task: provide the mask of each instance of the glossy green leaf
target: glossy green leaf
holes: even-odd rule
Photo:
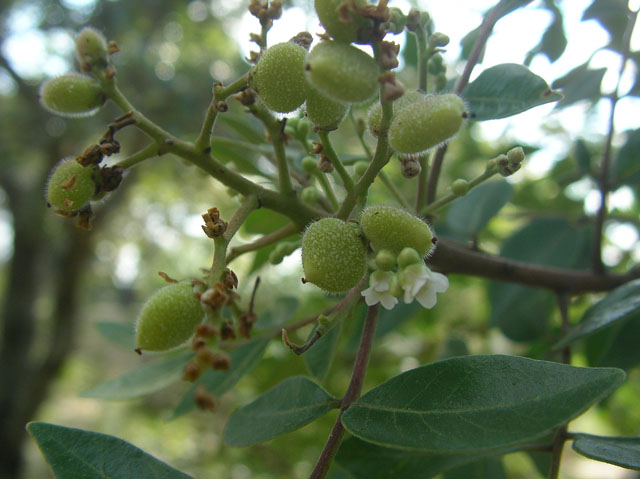
[[[489,454],[434,454],[427,452],[384,447],[367,442],[355,437],[349,437],[341,443],[336,458],[336,462],[350,473],[355,479],[389,479],[390,477],[427,479],[435,476],[451,468],[485,457]]]
[[[442,479],[507,479],[506,473],[501,459],[493,457],[472,462],[445,472]]]
[[[634,187],[640,187],[640,161],[637,160],[640,156],[640,129],[636,129],[628,132],[627,139],[625,143],[618,153],[613,164],[612,171],[612,179],[616,185],[628,185]]]
[[[144,478],[163,479],[188,479],[192,477],[171,467],[124,440],[109,435],[41,422],[32,422],[27,425],[27,429],[33,436],[55,475],[56,479],[140,479]]]
[[[317,379],[321,381],[326,377],[336,352],[342,332],[342,321],[338,321],[337,324],[326,333],[308,350],[303,355],[306,365],[311,374]],[[311,332],[308,339],[313,335],[315,328]]]
[[[225,371],[217,371],[209,370],[198,379],[189,389],[185,394],[175,409],[170,419],[174,419],[193,410],[196,407],[195,402],[195,393],[196,389],[202,386],[207,392],[216,396],[220,396],[232,388],[241,378],[245,374],[260,360],[269,342],[269,338],[257,338],[242,345],[236,348],[229,353],[231,361],[231,366],[229,370]]]
[[[408,371],[389,380],[365,394],[344,413],[342,421],[347,430],[362,439],[379,445],[438,453],[474,453],[508,448],[541,436],[553,428],[576,417],[620,385],[626,375],[623,371],[609,368],[582,368],[512,356],[489,355],[459,357],[441,361]]]
[[[601,88],[602,79],[606,72],[606,68],[590,70],[588,62],[575,68],[564,76],[556,80],[552,84],[552,88],[562,90],[563,97],[556,106],[556,108],[562,108],[582,100],[588,100],[591,102],[595,102],[602,97]]]
[[[452,230],[464,237],[471,238],[481,231],[487,224],[491,218],[495,216],[502,207],[507,204],[513,195],[514,190],[512,185],[505,180],[501,179],[496,181],[490,181],[482,184],[473,189],[465,196],[457,199],[452,203],[447,212],[446,217],[446,225]]]
[[[575,438],[572,445],[574,450],[587,457],[592,459],[617,465],[626,468],[640,470],[640,437],[606,437],[583,434],[576,434]]]
[[[615,322],[612,326],[603,329],[588,337],[586,343],[585,352],[590,366],[606,366],[615,367],[627,370],[635,367],[640,364],[640,350],[637,339],[640,337],[640,312],[636,312],[623,320]]]
[[[588,263],[592,236],[590,228],[578,228],[562,219],[538,219],[528,224],[505,241],[501,250],[501,256],[534,264],[570,268],[585,267]],[[489,286],[489,298],[491,305],[491,324],[499,327],[506,336],[515,341],[532,341],[542,339],[547,333],[549,320],[555,304],[555,297],[548,291],[512,284],[491,282]]]
[[[637,279],[621,286],[612,291],[600,301],[587,310],[578,324],[572,328],[566,337],[561,341],[556,344],[557,348],[565,345],[572,341],[589,335],[618,321],[622,320],[639,311],[640,311],[640,279]]]
[[[99,321],[94,323],[101,335],[106,339],[125,350],[132,351],[134,350],[136,346],[135,331],[132,323],[121,323],[109,321]]]
[[[465,88],[462,95],[468,102],[468,108],[475,120],[480,121],[509,117],[540,105],[560,100],[563,95],[552,90],[545,80],[531,72],[525,65],[505,63],[487,69]]]
[[[98,385],[80,393],[81,397],[115,400],[135,398],[160,390],[180,380],[183,374],[185,364],[195,355],[191,352],[185,352],[167,359],[147,364],[115,379]]]
[[[270,439],[297,429],[317,419],[333,409],[336,400],[317,384],[302,375],[286,379],[250,403],[238,409],[232,414],[227,423],[224,434],[224,439],[227,444],[234,446],[246,446]]]

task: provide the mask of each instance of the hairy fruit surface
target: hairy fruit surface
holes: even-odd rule
[[[372,24],[371,20],[364,17],[355,10],[366,5],[366,0],[356,0],[354,3],[356,8],[350,6],[345,0],[314,0],[314,6],[320,22],[330,36],[337,41],[349,43],[353,42],[358,43],[367,43]]]
[[[67,158],[59,162],[54,168],[48,181],[47,188],[47,200],[50,205],[58,211],[64,213],[71,213],[78,210],[87,204],[93,196],[96,190],[96,185],[93,176],[96,168],[89,166],[85,167],[71,158]]]
[[[48,110],[59,115],[69,117],[75,117],[88,116],[94,114],[105,101],[106,97],[97,81],[86,75],[75,73],[71,73],[49,79],[42,84],[39,94],[41,104]]]
[[[306,281],[312,283],[328,292],[339,293],[346,291],[356,286],[363,277],[366,269],[366,248],[358,232],[356,225],[348,223],[336,218],[325,218],[310,225],[306,230],[302,239],[302,262]]]
[[[372,249],[377,252],[385,249],[397,255],[405,248],[413,248],[422,257],[426,256],[433,247],[433,235],[429,226],[419,218],[404,210],[390,206],[382,205],[375,205],[364,209],[361,219],[361,226],[365,235],[370,242]]]
[[[203,317],[203,312],[199,301],[193,293],[193,287],[190,282],[181,282],[168,285],[159,290],[150,297],[143,307],[138,317],[136,328],[136,341],[138,349],[153,351],[164,351],[180,345],[192,336],[195,328],[201,321]]]

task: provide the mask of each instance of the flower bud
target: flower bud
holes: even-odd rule
[[[466,195],[469,190],[470,187],[469,182],[463,179],[456,179],[450,186],[451,190],[454,194],[458,196],[462,196]]]
[[[320,198],[320,192],[316,188],[312,186],[308,186],[303,189],[300,196],[302,201],[311,205],[317,204]]]
[[[445,34],[440,32],[436,32],[430,36],[428,42],[430,48],[444,47],[449,44],[450,38]]]
[[[423,262],[422,258],[416,250],[412,248],[408,247],[402,250],[398,256],[397,260],[400,268],[404,268],[412,264],[421,263]]]
[[[317,171],[317,164],[316,160],[312,157],[311,156],[307,156],[302,159],[301,164],[302,168],[306,173],[311,174],[312,174]]]
[[[521,163],[525,158],[525,156],[524,151],[522,147],[517,147],[513,148],[507,152],[507,158],[510,163]]]
[[[390,271],[394,269],[396,265],[396,255],[391,251],[386,249],[382,249],[376,254],[375,261],[377,268],[384,271]]]

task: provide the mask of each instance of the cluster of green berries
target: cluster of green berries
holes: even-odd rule
[[[359,224],[352,222],[346,222],[336,218],[326,218],[313,223],[306,230],[302,239],[302,263],[306,282],[312,283],[326,291],[333,293],[340,293],[355,287],[363,278],[367,269],[367,242],[380,259],[375,261],[382,261],[386,257],[394,258],[387,261],[386,269],[393,269],[397,257],[406,249],[411,249],[420,260],[434,248],[434,237],[429,226],[421,219],[404,210],[384,205],[376,205],[365,209]]]

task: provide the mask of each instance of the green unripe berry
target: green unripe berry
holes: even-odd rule
[[[163,351],[179,346],[191,337],[195,328],[203,320],[203,312],[200,302],[194,294],[193,287],[190,282],[181,282],[168,285],[154,293],[144,305],[138,317],[136,327],[136,344],[138,349],[153,351]]]
[[[107,65],[107,42],[101,32],[91,27],[84,27],[77,35],[75,39],[76,51],[79,60],[90,65]]]
[[[355,163],[354,167],[354,171],[357,177],[360,177],[364,175],[369,166],[369,162],[364,160],[362,160]]]
[[[390,271],[394,269],[396,265],[396,255],[392,252],[386,249],[382,249],[376,254],[375,261],[377,268],[384,271]]]
[[[43,83],[40,89],[39,95],[42,106],[53,113],[63,116],[70,117],[79,117],[92,115],[102,106],[106,99],[105,95],[97,81],[86,75],[75,73],[70,73],[47,80]]]
[[[383,205],[375,205],[365,209],[362,214],[361,221],[362,230],[369,241],[373,250],[377,252],[386,249],[397,255],[405,248],[414,248],[422,258],[429,253],[433,247],[433,235],[429,226],[419,218],[404,210],[395,207]]]
[[[308,186],[303,189],[300,196],[302,201],[311,205],[317,204],[320,198],[320,192],[316,188],[312,186]]]
[[[329,36],[338,41],[348,43],[367,43],[370,38],[372,24],[371,20],[364,17],[353,8],[344,0],[314,0],[314,6],[320,22]],[[356,7],[363,7],[367,4],[365,0],[357,0],[354,2]]]
[[[306,112],[307,116],[316,127],[327,129],[333,129],[337,128],[346,115],[349,107],[345,104],[334,100],[325,95],[313,87],[309,86],[306,99]]]
[[[302,262],[306,281],[310,282],[328,292],[339,293],[346,291],[356,286],[363,277],[366,269],[366,248],[355,225],[348,223],[336,218],[324,218],[310,225],[306,230],[302,239]]]
[[[250,85],[258,94],[264,105],[275,112],[286,113],[293,111],[303,104],[305,99],[306,83],[304,72],[304,65],[306,50],[301,46],[292,42],[286,42],[272,45],[261,56],[251,75]]]
[[[460,129],[466,116],[464,102],[456,94],[443,94],[439,95],[431,95],[416,103],[411,104],[398,113],[392,121],[389,131],[389,141],[391,145],[398,153],[407,154],[421,153],[446,142],[454,136]]]
[[[366,53],[351,45],[332,41],[325,41],[315,46],[308,55],[305,68],[309,82],[313,86],[332,99],[343,102],[362,102],[373,96],[378,90],[379,67],[374,59]]]
[[[425,98],[425,95],[415,90],[411,90],[404,93],[398,100],[394,101],[392,105],[393,111],[392,118],[399,112],[408,106]],[[379,132],[379,126],[382,119],[382,105],[377,101],[369,111],[368,118],[368,128],[372,135],[378,136]]]
[[[301,164],[304,171],[309,174],[312,174],[317,171],[317,160],[311,156],[307,156],[302,159],[302,160]]]
[[[450,186],[451,190],[454,194],[458,196],[462,196],[466,195],[469,190],[470,187],[469,182],[463,179],[456,179]]]
[[[415,249],[408,247],[402,250],[398,256],[397,261],[398,259],[398,264],[400,268],[404,268],[412,264],[423,263],[422,257]]]
[[[68,158],[59,162],[53,169],[47,185],[47,200],[50,205],[58,211],[62,213],[71,213],[78,210],[87,204],[96,192],[96,185],[94,179],[95,167],[92,166],[84,167],[74,159]]]

